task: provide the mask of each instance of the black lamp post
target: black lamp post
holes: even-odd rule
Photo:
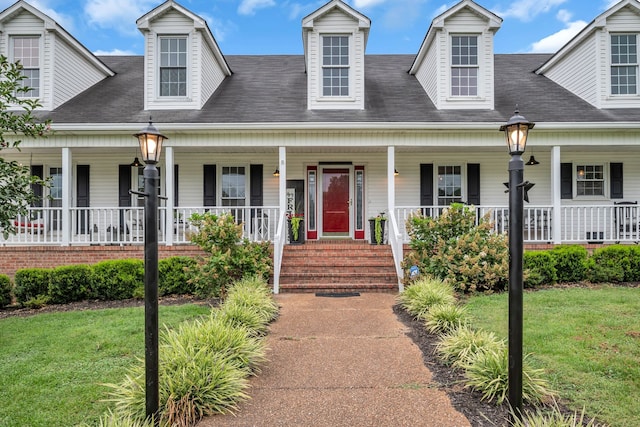
[[[154,419],[157,426],[158,422],[159,394],[159,348],[158,307],[158,201],[159,173],[156,165],[159,161],[163,141],[168,138],[161,134],[152,124],[150,118],[149,125],[133,136],[137,138],[139,142],[143,160],[146,165],[143,172],[144,182],[144,193],[136,193],[145,197],[144,222],[144,259],[145,265],[144,284],[145,306],[145,381],[146,415],[147,419]]]
[[[528,132],[534,125],[519,114],[517,105],[515,113],[506,124],[501,126],[500,130],[505,132],[508,147],[511,158],[509,164],[509,225],[508,229],[509,243],[509,314],[508,337],[508,399],[515,416],[520,420],[522,416],[522,371],[523,357],[522,353],[523,317],[523,188],[525,184],[523,180],[524,163],[522,157],[526,147]]]

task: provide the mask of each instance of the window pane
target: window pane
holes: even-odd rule
[[[323,56],[322,60],[323,68],[323,96],[348,96],[349,94],[349,43],[349,37],[345,36],[323,36],[322,41],[323,45],[322,50]]]
[[[23,68],[21,72],[25,78],[19,82],[19,86],[31,88],[31,90],[24,92],[19,92],[15,95],[20,98],[31,97],[38,97],[40,94],[40,70],[39,66],[40,52],[40,37],[24,37],[23,36],[10,38],[13,44],[12,61],[16,62],[18,61],[22,64]]]
[[[478,50],[477,46],[478,40],[477,36],[452,36],[451,41],[451,96],[477,96],[478,92],[478,83],[477,79],[478,73]]]
[[[246,184],[245,167],[222,167],[222,206],[245,206],[245,190]]]
[[[462,180],[461,173],[461,166],[438,166],[438,185],[437,189],[438,197],[438,205],[442,206],[446,206],[452,203],[462,201],[462,193],[461,184]]]
[[[576,194],[579,196],[603,196],[605,187],[604,178],[604,165],[576,165]]]
[[[187,57],[187,41],[186,37],[162,37],[160,41],[160,96],[186,96],[187,89],[187,75],[186,71]]]

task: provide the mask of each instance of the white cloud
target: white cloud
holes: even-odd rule
[[[75,26],[73,17],[71,16],[59,13],[47,6],[46,2],[41,1],[37,0],[29,0],[29,4],[48,16],[58,23],[60,25],[65,28],[68,32],[73,33]],[[11,3],[14,4],[13,0]]]
[[[132,51],[126,50],[114,49],[110,51],[108,51],[98,50],[93,52],[94,55],[101,56],[125,56],[136,55],[136,53]]]
[[[604,5],[603,9],[606,10],[612,7],[620,1],[621,0],[604,0]]]
[[[237,31],[237,26],[232,22],[214,18],[207,14],[203,13],[198,13],[199,16],[207,21],[209,27],[213,35],[217,42],[221,42],[225,40],[227,35],[230,33]]]
[[[354,0],[354,7],[357,8],[365,8],[374,6],[383,3],[384,3],[388,0]]]
[[[275,6],[276,4],[274,0],[242,0],[242,1],[238,8],[238,13],[242,15],[254,15],[256,12],[256,10]]]
[[[89,23],[102,28],[110,29],[114,29],[122,34],[129,35],[137,34],[135,20],[151,10],[156,2],[152,0],[141,0],[133,2],[129,0],[89,0],[85,6],[84,11],[88,18]]]
[[[511,4],[511,6],[505,11],[495,11],[495,13],[503,18],[513,17],[522,21],[531,21],[539,14],[548,12],[552,9],[566,2],[568,0],[517,0]]]
[[[538,53],[551,53],[555,52],[563,46],[584,28],[588,24],[583,20],[571,21],[573,15],[568,11],[563,9],[557,12],[556,18],[565,24],[565,28],[536,42],[532,43],[531,48],[531,52]]]

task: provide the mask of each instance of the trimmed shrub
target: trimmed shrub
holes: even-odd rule
[[[196,260],[192,258],[184,256],[177,256],[163,259],[158,262],[159,276],[159,296],[172,295],[194,294],[193,286],[189,282],[190,275],[189,270],[194,268],[197,264]]]
[[[424,319],[431,307],[440,304],[453,304],[456,300],[454,291],[452,286],[442,280],[429,277],[424,277],[419,279],[408,287],[398,296],[398,300],[405,310],[415,317]]]
[[[89,297],[92,275],[92,269],[87,265],[71,265],[58,267],[52,270],[48,288],[48,294],[51,298],[51,302],[60,304],[65,303],[80,301]]]
[[[14,278],[15,286],[14,292],[16,299],[19,304],[24,305],[29,299],[40,299],[48,295],[48,288],[50,279],[51,271],[50,269],[38,268],[29,268],[27,269],[22,269],[17,271]]]
[[[589,280],[594,283],[630,281],[631,277],[635,276],[635,272],[632,271],[632,259],[634,252],[631,247],[620,245],[614,245],[595,249],[588,261],[588,271],[587,275]]]
[[[118,300],[129,299],[133,297],[136,289],[144,287],[144,263],[142,260],[130,259],[125,260],[113,260],[103,261],[93,265],[93,276],[91,293],[92,297],[102,300]]]
[[[0,309],[12,303],[12,285],[9,276],[0,273]]]
[[[507,397],[508,389],[508,351],[505,347],[498,350],[478,352],[465,367],[465,387],[469,387],[482,393],[482,399],[493,401],[498,404],[502,404]],[[524,402],[535,404],[541,403],[552,398],[554,394],[551,390],[548,381],[543,378],[544,371],[540,369],[534,369],[529,362],[530,353],[523,356],[522,377],[522,398]]]
[[[551,254],[554,259],[554,264],[556,269],[558,282],[562,283],[571,282],[579,282],[585,280],[586,276],[588,252],[583,246],[577,245],[564,246],[560,245],[550,251]]]
[[[526,251],[523,255],[523,266],[525,271],[524,278],[524,288],[531,288],[546,284],[554,284],[557,280],[557,273],[554,262],[554,258],[549,251]]]

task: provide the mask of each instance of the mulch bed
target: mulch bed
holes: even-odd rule
[[[407,334],[422,351],[424,364],[432,372],[433,378],[439,388],[447,393],[454,407],[468,419],[473,427],[486,427],[507,426],[509,414],[505,405],[497,406],[481,399],[481,394],[464,387],[462,382],[464,378],[461,372],[453,369],[440,362],[435,352],[435,347],[438,341],[437,335],[428,333],[421,322],[415,319],[397,304],[394,308],[394,312],[398,318],[410,330]]]

